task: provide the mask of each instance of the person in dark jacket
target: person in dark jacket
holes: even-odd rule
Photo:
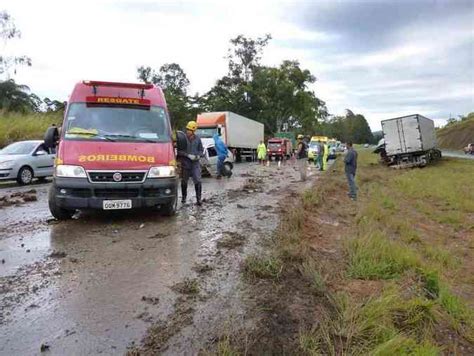
[[[307,175],[307,166],[306,166],[308,154],[307,156],[307,146],[303,135],[298,135],[297,140],[297,147],[296,156],[298,164],[298,167],[300,174],[301,181],[306,181]]]
[[[355,181],[355,177],[357,168],[357,158],[358,154],[353,148],[352,142],[347,142],[347,152],[344,159],[345,167],[345,172],[348,182],[349,188],[349,192],[348,194],[351,199],[355,201],[357,198],[357,189]]]
[[[227,147],[220,137],[219,134],[215,133],[213,137],[217,154],[218,159],[217,166],[217,179],[221,179],[224,174],[224,162],[228,154],[228,149]]]
[[[178,151],[177,154],[179,160],[180,160],[182,172],[181,181],[182,203],[186,203],[188,181],[191,176],[195,187],[197,205],[201,205],[202,188],[201,177],[201,167],[200,160],[204,154],[204,149],[200,137],[195,134],[197,127],[197,123],[194,121],[189,121],[186,127],[186,151]]]

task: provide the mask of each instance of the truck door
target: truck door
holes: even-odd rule
[[[410,116],[408,117],[402,118],[399,120],[401,125],[403,129],[404,141],[404,146],[405,152],[416,152],[422,150],[421,143],[421,137],[419,123],[418,119],[414,116]]]

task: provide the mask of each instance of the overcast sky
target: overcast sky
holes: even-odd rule
[[[436,120],[437,125],[443,124],[446,118],[474,111],[474,0],[435,1],[431,0],[353,1],[220,1],[208,2],[186,1],[123,1],[119,0],[41,1],[1,0],[0,9],[7,10],[22,33],[22,39],[0,45],[1,53],[29,55],[33,61],[32,68],[20,68],[14,78],[20,83],[29,85],[32,91],[44,97],[66,100],[75,82],[84,79],[120,81],[136,81],[136,67],[143,64],[158,68],[165,63],[176,62],[182,66],[191,82],[191,92],[205,93],[227,71],[225,57],[230,39],[240,34],[255,37],[270,33],[273,39],[264,54],[263,64],[278,65],[284,59],[299,60],[303,67],[309,69],[318,79],[313,88],[318,96],[327,103],[330,114],[343,114],[346,108],[366,116],[373,130],[380,130],[380,120],[412,113],[419,113]]]

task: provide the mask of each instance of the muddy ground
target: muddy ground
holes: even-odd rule
[[[186,205],[180,205],[177,217],[165,218],[155,212],[133,211],[110,213],[80,212],[73,221],[59,222],[52,219],[47,207],[47,183],[30,188],[8,187],[0,190],[0,196],[7,202],[0,206],[0,347],[1,355],[30,355],[45,352],[52,355],[79,354],[115,354],[134,353],[143,346],[154,353],[173,354],[195,354],[207,348],[229,323],[246,323],[244,312],[245,295],[240,273],[241,263],[246,255],[255,251],[260,240],[271,235],[279,221],[279,213],[285,209],[285,199],[313,184],[320,174],[311,168],[308,182],[301,183],[293,166],[264,167],[253,164],[242,164],[235,168],[233,178],[226,180],[205,179],[203,186],[204,204],[199,209],[191,196]]]

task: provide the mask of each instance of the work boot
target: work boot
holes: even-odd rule
[[[200,206],[202,205],[201,199],[202,189],[202,185],[203,184],[199,183],[195,185],[196,199],[197,205]]]
[[[181,202],[184,204],[186,202],[187,194],[187,185],[183,184],[181,184],[181,188],[182,196]]]

